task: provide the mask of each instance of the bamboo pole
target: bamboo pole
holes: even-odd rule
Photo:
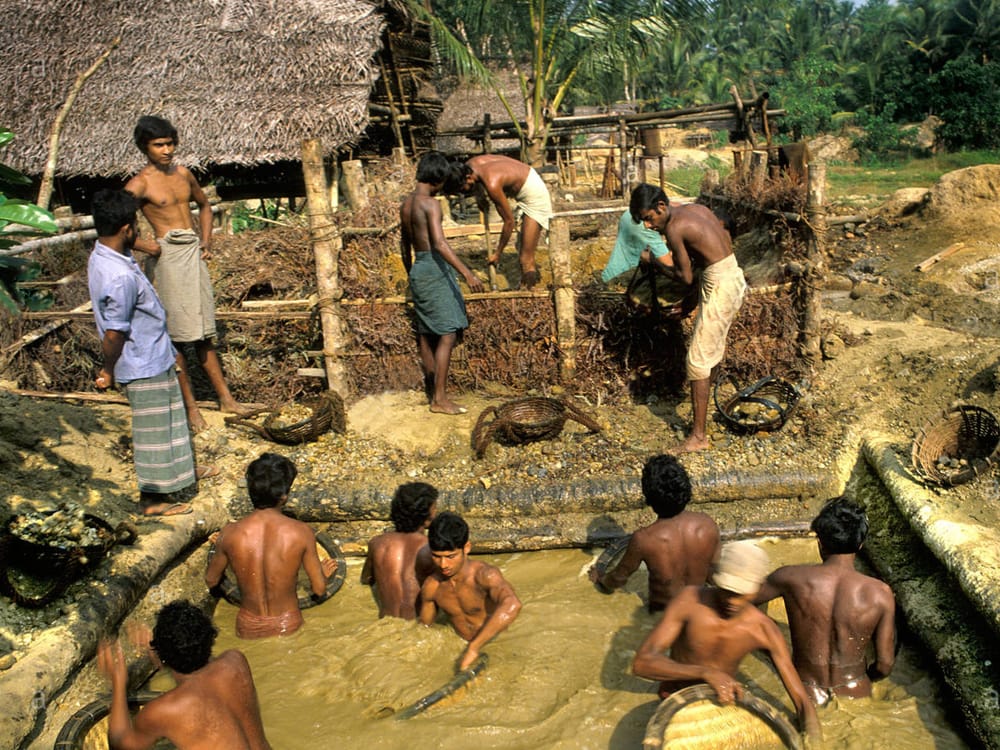
[[[338,392],[345,392],[346,380],[343,364],[337,355],[344,347],[343,322],[340,304],[342,293],[340,288],[338,267],[342,241],[339,231],[334,221],[329,201],[329,189],[326,178],[320,141],[316,139],[305,139],[302,145],[302,163],[307,199],[307,208],[316,266],[317,286],[323,341],[324,366],[326,370],[329,389]]]
[[[568,220],[564,218],[556,218],[550,223],[549,248],[553,280],[556,321],[556,334],[560,355],[560,378],[563,383],[573,383],[576,374],[575,295],[572,278],[571,246]]]
[[[362,161],[358,160],[349,160],[341,163],[342,179],[342,193],[349,206],[354,210],[364,209],[369,203],[368,189],[365,180]]]
[[[47,209],[51,199],[54,177],[58,159],[59,143],[63,124],[79,93],[85,83],[101,66],[108,59],[112,52],[120,43],[122,37],[118,36],[87,70],[78,75],[53,123],[49,137],[49,152],[42,178],[36,203],[41,207]]]
[[[814,366],[821,360],[821,290],[823,286],[825,247],[825,239],[827,228],[825,197],[826,184],[825,180],[826,164],[809,164],[808,169],[808,191],[806,209],[810,238],[806,266],[800,283],[804,284],[802,297],[803,301],[802,330],[800,344],[800,350],[803,357],[810,366]]]

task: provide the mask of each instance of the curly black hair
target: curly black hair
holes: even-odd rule
[[[401,485],[397,488],[391,504],[390,515],[396,531],[407,533],[419,530],[427,520],[438,497],[438,490],[430,484],[422,482],[414,482]]]
[[[865,511],[861,507],[844,497],[840,496],[829,500],[811,523],[811,528],[816,534],[826,554],[853,554],[860,550],[867,536],[869,525]]]
[[[209,616],[202,610],[186,600],[177,600],[166,605],[160,610],[150,643],[164,665],[181,674],[189,674],[203,667],[208,663],[218,631]]]
[[[288,494],[298,470],[289,458],[275,453],[266,452],[248,465],[245,475],[248,493],[255,509],[276,507]]]
[[[687,471],[675,456],[667,454],[660,454],[648,458],[643,469],[641,484],[646,504],[656,512],[659,518],[671,518],[683,511],[692,498],[692,487]]]
[[[444,552],[463,548],[469,540],[469,527],[463,518],[455,513],[446,511],[438,514],[432,522],[428,530],[428,543],[431,551]]]

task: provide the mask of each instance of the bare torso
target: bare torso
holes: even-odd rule
[[[206,577],[213,586],[215,575],[221,576],[227,562],[231,566],[240,589],[241,609],[255,615],[272,617],[298,610],[297,579],[299,568],[304,566],[312,581],[319,570],[314,531],[305,524],[282,515],[277,508],[255,511],[242,520],[229,524],[220,532],[216,545],[216,555],[211,562]]]
[[[461,571],[450,579],[435,573],[425,581],[422,591],[422,597],[433,602],[448,615],[453,626],[460,636],[467,640],[471,640],[476,636],[495,607],[495,603],[490,598],[483,580],[492,574],[499,575],[498,569],[485,563],[473,560],[467,560]]]
[[[167,738],[181,750],[271,750],[265,737],[257,696],[249,666],[244,656],[239,651],[231,650],[225,652],[194,673],[178,676],[178,686],[145,706],[134,719],[135,730],[144,734]]]
[[[700,586],[704,584],[719,548],[719,530],[714,521],[704,513],[684,511],[671,519],[662,519],[634,533],[633,539],[649,572],[649,607],[651,611],[662,610],[672,598],[687,586]]]
[[[676,273],[688,284],[693,282],[693,269],[697,267],[704,268],[712,265],[733,254],[731,238],[719,219],[706,206],[699,204],[670,206],[670,217],[663,233],[672,252]]]
[[[484,154],[470,158],[466,162],[491,197],[498,193],[511,197],[515,197],[524,185],[530,171],[531,167],[525,163],[509,157],[497,154]]]
[[[189,203],[196,198],[195,192],[202,193],[191,172],[183,166],[175,165],[162,169],[152,165],[147,165],[125,185],[125,189],[140,200],[141,211],[152,227],[157,238],[163,237],[172,229],[189,229],[198,230]]]
[[[794,664],[807,688],[818,688],[848,697],[864,697],[871,694],[871,684],[867,670],[873,645],[882,670],[887,673],[893,661],[892,633],[894,600],[887,585],[843,565],[816,565],[790,566],[777,570],[768,580],[780,593],[785,602],[791,634]],[[881,632],[880,628],[888,628],[881,643],[872,643]],[[817,702],[824,703],[824,694],[816,694]]]
[[[412,620],[416,618],[418,610],[418,601],[422,583],[432,568],[425,533],[420,531],[406,533],[393,531],[383,534],[371,540],[361,579],[363,584],[372,584],[375,588],[375,594],[379,607],[379,617],[392,616]]]

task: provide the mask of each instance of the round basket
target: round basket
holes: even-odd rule
[[[108,746],[108,723],[107,718],[110,710],[109,699],[98,699],[75,712],[61,729],[53,746],[53,750],[106,750]],[[133,716],[143,706],[159,695],[158,693],[144,692],[126,697],[129,710]],[[162,738],[153,745],[154,750],[169,750],[176,747],[170,742]]]
[[[925,480],[945,486],[952,486],[969,481],[988,468],[996,459],[998,446],[1000,442],[1000,423],[994,415],[984,408],[968,405],[960,405],[943,413],[920,430],[912,446],[911,458],[914,468]]]
[[[595,420],[582,412],[568,401],[541,397],[529,397],[505,403],[499,407],[489,406],[479,416],[472,434],[472,442],[477,458],[481,458],[490,442],[494,439],[504,444],[515,445],[553,438],[560,434],[567,419],[573,419],[586,427],[592,432],[601,431],[601,427]]]
[[[767,376],[741,389],[731,375],[726,374],[719,378],[715,386],[714,397],[716,407],[727,427],[737,433],[745,434],[779,429],[787,420],[800,398],[800,393],[796,386],[783,379],[773,376]],[[736,392],[729,396],[719,393],[727,384]]]
[[[293,401],[274,409],[261,409],[245,417],[231,416],[224,419],[227,424],[249,427],[271,441],[288,445],[296,445],[316,440],[321,435],[332,429],[342,434],[346,429],[346,420],[343,399],[334,391],[328,391],[319,398],[301,405],[311,411],[309,416],[289,425],[282,422],[282,413]],[[267,414],[262,424],[252,421],[252,417]]]
[[[652,267],[644,268],[640,266],[633,275],[625,292],[626,305],[633,314],[646,315],[678,313],[692,309],[696,303],[699,288],[698,284],[689,285],[680,280],[655,272]]]
[[[747,690],[732,704],[722,705],[717,702],[715,690],[707,684],[696,684],[677,691],[661,703],[647,724],[643,748],[669,748],[673,750],[715,750],[719,748],[790,748],[797,750],[802,746],[800,735],[783,714],[768,703],[752,695]]]

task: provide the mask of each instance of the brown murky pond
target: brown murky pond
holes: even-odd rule
[[[632,577],[626,590],[607,597],[595,591],[584,574],[596,554],[578,549],[497,555],[484,558],[501,568],[525,604],[516,623],[486,648],[490,660],[487,669],[458,695],[409,720],[399,721],[390,715],[448,682],[465,643],[444,623],[429,627],[394,619],[378,619],[370,591],[358,583],[361,559],[350,559],[348,581],[332,600],[306,612],[306,626],[293,637],[244,642],[234,636],[235,608],[222,602],[215,618],[221,630],[216,649],[241,648],[252,665],[268,736],[275,750],[320,750],[328,747],[378,749],[455,746],[520,750],[539,748],[629,750],[641,748],[645,725],[658,703],[654,684],[628,674],[633,652],[657,619],[646,612],[642,599],[647,584],[644,569]],[[945,715],[939,689],[919,654],[903,645],[892,678],[877,685],[874,698],[840,702],[820,710],[827,748],[957,749],[967,747]],[[767,659],[750,656],[742,663],[741,678],[753,692],[792,711],[790,702]],[[814,540],[762,540],[774,565],[818,561]],[[781,601],[771,603],[769,613],[787,630]],[[166,689],[169,678],[156,677],[153,688]]]

